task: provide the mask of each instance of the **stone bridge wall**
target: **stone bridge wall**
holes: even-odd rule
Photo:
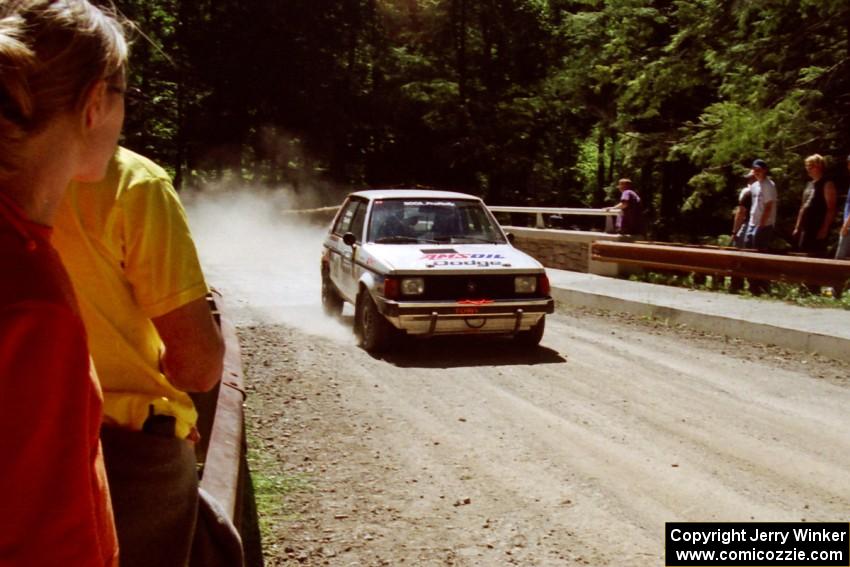
[[[505,226],[504,229],[515,236],[514,245],[537,259],[547,267],[608,276],[618,276],[620,269],[616,263],[592,261],[590,251],[591,243],[597,240],[619,241],[623,238],[618,235],[599,232],[558,230],[554,229],[540,229]]]

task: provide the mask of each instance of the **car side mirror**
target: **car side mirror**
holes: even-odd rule
[[[343,241],[346,245],[351,246],[353,246],[356,242],[356,237],[353,233],[349,232],[346,232],[343,236]]]
[[[510,232],[507,232],[506,235],[508,241],[512,246],[514,243],[516,238],[514,234]]]

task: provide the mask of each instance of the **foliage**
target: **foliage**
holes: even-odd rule
[[[143,103],[130,107],[125,142],[169,166],[185,186],[234,175],[246,182],[309,191],[317,182],[350,185],[419,185],[454,188],[478,193],[494,204],[601,205],[617,197],[610,191],[619,176],[633,177],[653,219],[655,236],[692,239],[726,233],[742,176],[756,156],[767,160],[781,193],[779,236],[790,233],[804,178],[801,158],[818,151],[841,165],[850,146],[850,4],[841,1],[647,0],[323,0],[261,1],[115,0],[143,33],[135,40],[131,82],[144,93]],[[843,186],[847,172],[835,170]]]

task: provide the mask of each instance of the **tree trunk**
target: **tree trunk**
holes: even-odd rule
[[[597,139],[597,181],[593,201],[594,206],[599,207],[605,203],[606,196],[605,185],[605,134],[604,129],[600,127]]]
[[[611,186],[614,182],[616,162],[617,139],[615,134],[612,134],[610,139],[611,141],[611,156],[610,154],[608,173],[606,179],[606,185]]]
[[[178,73],[176,79],[177,114],[176,119],[175,154],[173,167],[175,172],[174,179],[174,186],[178,191],[183,188],[184,178],[184,169],[187,159],[186,112],[186,78],[184,73]],[[179,0],[179,17],[176,23],[175,38],[176,47],[175,60],[181,66],[187,62],[185,57],[187,38],[187,22],[189,21],[188,0]]]

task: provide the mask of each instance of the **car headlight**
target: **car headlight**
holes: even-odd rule
[[[425,287],[423,278],[419,277],[415,278],[401,278],[401,294],[403,295],[410,296],[423,295]]]
[[[537,275],[526,275],[524,276],[516,276],[514,282],[515,293],[520,294],[528,294],[535,293],[537,289]]]

